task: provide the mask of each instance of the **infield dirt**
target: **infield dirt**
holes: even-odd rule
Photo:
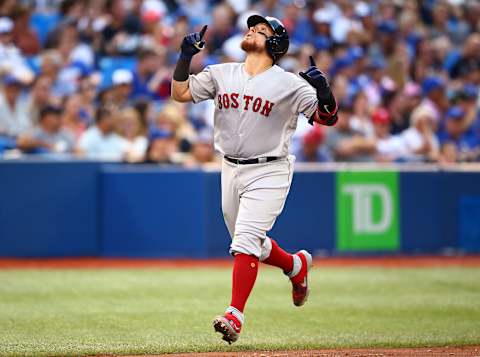
[[[196,260],[188,259],[127,259],[105,258],[48,258],[46,259],[0,259],[0,269],[83,269],[110,269],[114,268],[118,269],[127,268],[184,268],[188,269],[194,267],[221,267],[228,268],[232,266],[232,259],[200,259]],[[404,256],[370,257],[334,257],[318,258],[314,259],[314,265],[318,267],[353,267],[351,266],[398,268],[436,267],[455,266],[480,267],[480,255],[470,255],[468,256]]]
[[[405,348],[385,349],[381,348],[377,349],[336,349],[308,350],[286,351],[268,351],[246,352],[224,352],[177,354],[151,355],[145,357],[157,357],[161,356],[176,357],[264,357],[398,357],[405,357],[409,356],[416,357],[451,357],[480,357],[480,346],[467,346],[465,347],[446,347],[424,348]],[[126,357],[135,357],[133,356],[123,356]]]

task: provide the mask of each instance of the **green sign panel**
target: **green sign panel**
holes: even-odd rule
[[[338,172],[336,176],[337,231],[337,249],[344,252],[365,251],[393,251],[399,249],[399,213],[398,190],[398,172]]]

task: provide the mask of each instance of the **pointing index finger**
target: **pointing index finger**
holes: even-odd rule
[[[206,31],[208,26],[206,25],[205,24],[199,33],[200,35],[200,39],[202,40]]]
[[[316,64],[314,59],[313,56],[309,56],[310,64],[311,67],[316,67]]]

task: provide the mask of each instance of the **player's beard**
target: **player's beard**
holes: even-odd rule
[[[243,39],[241,43],[241,49],[245,51],[246,53],[255,52],[261,52],[263,51],[263,47],[258,46],[256,42]]]

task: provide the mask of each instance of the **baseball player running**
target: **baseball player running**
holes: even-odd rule
[[[221,175],[222,195],[222,208],[225,222],[231,237],[230,253],[234,256],[231,303],[223,315],[214,317],[213,328],[222,334],[225,341],[231,343],[237,340],[245,321],[243,312],[248,298],[256,280],[259,262],[279,267],[291,279],[293,304],[301,307],[307,299],[309,292],[307,277],[313,259],[307,251],[302,250],[292,255],[283,250],[274,239],[267,237],[277,217],[282,211],[292,180],[294,157],[289,154],[290,139],[296,128],[299,113],[303,113],[311,123],[316,122],[325,125],[334,125],[337,120],[337,105],[325,75],[317,69],[312,57],[310,69],[297,75],[285,71],[276,64],[289,48],[289,37],[283,24],[277,18],[254,15],[247,19],[248,30],[241,43],[241,47],[246,53],[245,63],[228,63],[209,66],[197,75],[188,75],[192,57],[203,49],[205,43],[203,39],[207,25],[199,32],[189,34],[183,39],[180,56],[173,75],[172,96],[176,101],[197,103],[207,99],[213,99],[215,104],[214,125],[214,147],[224,156]]]

